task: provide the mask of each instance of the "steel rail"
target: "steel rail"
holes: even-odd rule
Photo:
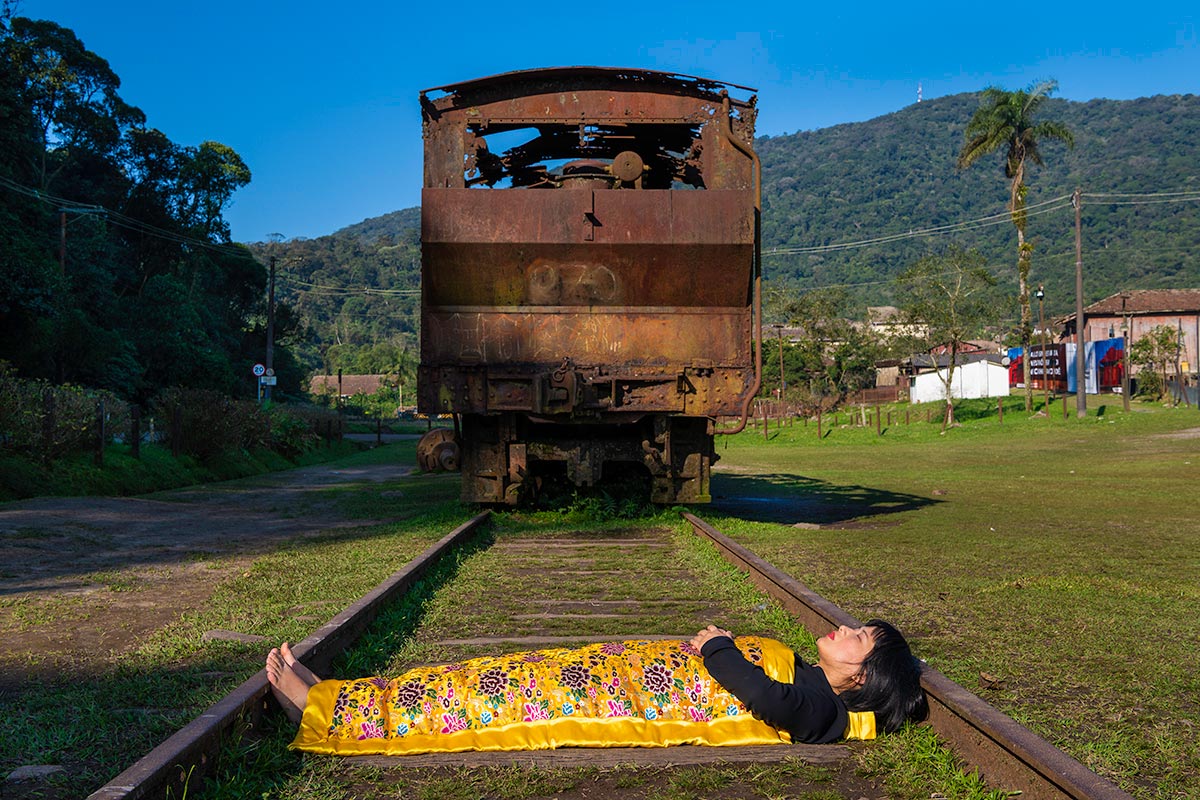
[[[1023,800],[1132,800],[1132,796],[937,671],[925,666],[922,680],[930,705],[929,725],[966,761],[977,768],[991,786],[1019,792]],[[777,600],[817,637],[840,625],[856,627],[862,623],[691,513],[682,512],[695,531],[712,542],[727,560],[748,573],[753,584]]]
[[[264,668],[254,675],[117,776],[89,796],[88,800],[137,800],[145,798],[186,797],[189,781],[199,778],[215,764],[219,750],[229,733],[246,717],[256,719],[262,715],[270,692]],[[292,649],[297,659],[319,672],[326,671],[333,658],[352,645],[379,614],[382,608],[411,588],[439,558],[467,541],[490,515],[491,511],[484,511],[458,527],[337,615]]]

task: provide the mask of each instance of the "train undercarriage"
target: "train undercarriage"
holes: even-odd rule
[[[562,479],[577,487],[591,487],[616,476],[641,475],[649,480],[651,502],[658,504],[709,502],[711,466],[717,459],[713,445],[713,422],[707,418],[648,414],[620,423],[562,423],[517,413],[503,413],[496,415],[463,415],[459,463],[463,483],[462,496],[474,502],[514,505],[538,496],[546,483]]]

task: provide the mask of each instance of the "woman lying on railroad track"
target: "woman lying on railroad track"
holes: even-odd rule
[[[818,662],[810,666],[777,640],[737,636],[711,625],[690,640],[613,642],[574,649],[549,649],[413,669],[394,679],[321,680],[295,659],[287,643],[268,653],[266,673],[276,698],[300,729],[291,747],[311,752],[334,754],[399,754],[472,750],[528,750],[567,746],[629,746],[759,744],[790,742],[824,743],[844,738],[874,738],[876,727],[887,732],[924,717],[928,708],[920,683],[920,666],[902,635],[888,623],[876,619],[859,628],[840,627],[817,642]]]

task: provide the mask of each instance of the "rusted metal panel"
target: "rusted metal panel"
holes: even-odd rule
[[[425,313],[422,359],[425,364],[500,365],[511,364],[556,364],[565,356],[582,365],[677,365],[680,370],[698,359],[721,366],[746,366],[748,361],[745,353],[750,314],[743,308],[692,308],[656,309],[612,307],[545,307],[537,310],[476,307],[452,310],[430,309]]]
[[[749,277],[741,281],[742,273],[748,273],[746,247],[738,245],[694,245],[588,246],[460,245],[425,245],[426,257],[438,264],[436,269],[427,270],[424,288],[427,307],[500,306],[620,306],[630,313],[638,313],[637,306],[678,306],[697,307],[744,306],[752,286]],[[741,348],[748,353],[751,345],[746,341]]]
[[[505,191],[505,202],[497,203],[494,192],[483,190],[429,191],[424,194],[425,301],[428,306],[496,305],[722,306],[747,305],[752,278],[754,227],[748,191],[672,192],[631,192]],[[591,218],[593,240],[588,241],[582,223]]]
[[[434,368],[422,366],[419,373],[418,399],[421,406],[437,413],[450,412],[469,414],[512,412],[579,415],[616,421],[631,414],[672,413],[703,417],[731,416],[737,413],[749,375],[749,368],[688,369],[680,372],[647,369],[621,374],[609,374],[595,367],[578,375],[581,385],[573,396],[555,396],[547,371],[532,366],[520,371],[511,366],[498,374],[488,374],[484,370],[468,371],[458,368]],[[486,387],[484,392],[477,390],[482,384]]]
[[[603,472],[606,460],[642,462],[652,476],[658,501],[707,499],[712,449],[711,415],[743,415],[758,384],[755,354],[759,173],[752,147],[756,108],[752,90],[706,79],[642,70],[564,67],[494,76],[426,91],[421,96],[426,152],[425,187],[422,200],[422,319],[418,403],[421,410],[463,414],[463,499],[512,503],[523,487],[515,475],[546,462],[564,462],[569,478],[585,485]],[[644,441],[645,425],[666,426],[651,445]],[[673,436],[681,450],[666,457]]]
[[[695,244],[754,245],[753,194],[748,190],[631,190],[543,191],[470,189],[427,189],[422,191],[422,244],[501,244],[516,243],[546,245],[585,242],[582,222],[593,216],[597,244]]]

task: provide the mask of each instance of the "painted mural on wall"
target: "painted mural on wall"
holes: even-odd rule
[[[1076,344],[1069,342],[1048,345],[1043,349],[1041,345],[1030,346],[1030,382],[1034,389],[1048,389],[1053,392],[1072,393],[1076,392]],[[1092,394],[1120,392],[1124,355],[1124,338],[1118,337],[1085,344],[1085,393]],[[1018,347],[1008,349],[1010,387],[1023,389],[1023,349]]]

